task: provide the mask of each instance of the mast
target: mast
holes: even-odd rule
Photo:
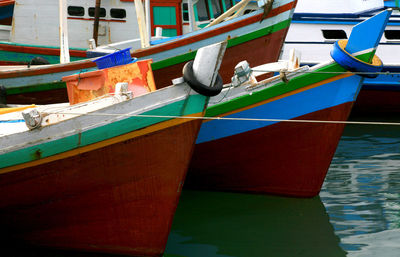
[[[68,39],[68,30],[66,13],[67,5],[66,0],[59,0],[59,27],[60,47],[60,63],[66,63],[70,62],[69,48]]]
[[[97,47],[98,45],[98,32],[99,22],[100,10],[101,0],[96,0],[94,20],[93,34],[93,38],[95,41]]]

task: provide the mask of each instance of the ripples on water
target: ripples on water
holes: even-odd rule
[[[338,147],[319,197],[311,199],[295,199],[276,197],[235,194],[185,191],[177,211],[166,251],[174,256],[196,257],[201,256],[249,256],[331,256],[335,257],[346,256],[400,256],[400,127],[353,125],[347,126]]]
[[[330,222],[334,226],[335,232],[341,239],[341,247],[352,256],[372,256],[376,254],[380,256],[400,256],[400,143],[400,128],[385,126],[357,126],[347,126],[331,165],[320,196],[330,217]]]

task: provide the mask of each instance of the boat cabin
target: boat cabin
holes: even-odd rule
[[[148,0],[150,4],[150,10],[145,11],[151,16],[151,33],[153,37],[157,27],[162,28],[162,37],[178,36],[202,28],[234,5],[239,0]],[[9,35],[8,41],[14,43],[49,46],[59,46],[59,14],[58,1],[38,0],[15,0],[15,4],[12,24],[8,30],[4,29]],[[119,0],[115,1],[101,1],[100,16],[98,31],[98,45],[109,44],[139,37],[136,12],[134,0]],[[93,37],[93,30],[95,7],[95,0],[67,0],[67,13],[69,44],[70,48],[89,48],[89,40]]]

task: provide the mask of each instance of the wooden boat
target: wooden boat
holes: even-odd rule
[[[296,4],[296,0],[274,0],[271,10],[267,13],[262,9],[220,23],[213,26],[188,33],[178,38],[142,49],[133,51],[132,56],[142,59],[151,58],[153,62],[152,66],[158,87],[169,85],[171,80],[180,75],[184,63],[192,59],[198,48],[228,39],[228,47],[220,71],[223,80],[227,82],[231,79],[233,67],[244,58],[254,65],[259,65],[266,62],[273,62],[278,60],[282,44],[288,28],[293,10]],[[58,64],[47,66],[14,69],[7,67],[0,71],[0,84],[5,87],[8,103],[14,103],[25,104],[29,103],[42,104],[66,101],[65,83],[61,82],[61,77],[79,72],[85,69],[93,68],[94,64],[88,60],[82,60],[64,64]],[[4,49],[11,52],[11,49]]]
[[[330,49],[334,41],[341,39],[347,38],[353,25],[363,21],[369,17],[378,10],[389,7],[396,7],[395,1],[370,0],[366,1],[354,0],[350,1],[343,1],[343,3],[327,1],[320,1],[319,6],[315,6],[314,2],[306,0],[299,3],[294,14],[294,18],[286,38],[282,58],[287,58],[290,48],[296,48],[302,52],[302,65],[314,65],[322,61],[328,60]],[[385,30],[378,49],[377,53],[382,59],[384,66],[382,72],[387,74],[379,74],[375,79],[365,79],[362,89],[352,111],[352,117],[376,114],[382,115],[400,112],[400,89],[399,85],[400,75],[400,54],[398,50],[400,46],[400,17],[398,11],[394,11]]]
[[[373,64],[368,64],[373,56],[390,14],[390,11],[385,11],[354,27],[347,44],[344,49],[344,40],[334,44],[332,56],[335,61],[320,64],[312,67],[304,66],[286,73],[286,64],[267,65],[253,68],[253,77],[247,64],[242,62],[237,66],[233,83],[225,88],[220,95],[211,98],[205,116],[208,120],[202,124],[185,184],[189,188],[258,193],[275,194],[298,197],[313,197],[319,193],[344,127],[348,116],[359,91],[363,78],[345,70],[364,72],[376,72],[382,68],[382,63],[377,58]],[[257,81],[255,77],[263,71],[272,71],[276,65],[282,74],[265,80]]]
[[[148,60],[109,68],[89,74],[79,74],[65,77],[73,94],[82,96],[73,98],[75,105],[65,104],[0,108],[0,191],[2,195],[0,203],[1,236],[34,245],[64,249],[141,256],[162,256],[187,169],[207,102],[209,97],[195,93],[185,82],[154,91],[154,82]],[[97,95],[101,92],[111,94]],[[91,101],[82,101],[94,97]]]

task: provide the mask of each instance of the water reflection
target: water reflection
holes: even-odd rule
[[[237,257],[278,256],[345,256],[345,252],[339,247],[339,238],[335,235],[324,206],[318,196],[312,199],[299,199],[254,195],[227,193],[184,191],[180,200],[168,242],[165,256],[208,257],[220,257],[233,256]]]
[[[387,234],[400,236],[400,231],[395,229],[400,228],[400,127],[386,126],[367,126],[353,125],[346,128],[331,165],[320,196],[330,217],[330,222],[334,226],[335,232],[341,239],[341,247],[348,252],[352,257],[362,253],[362,256],[370,256],[380,248],[372,243],[387,239]],[[393,249],[388,246],[386,251],[380,251],[380,256],[391,256],[391,249],[400,253],[400,243]],[[385,233],[378,233],[384,231]]]

